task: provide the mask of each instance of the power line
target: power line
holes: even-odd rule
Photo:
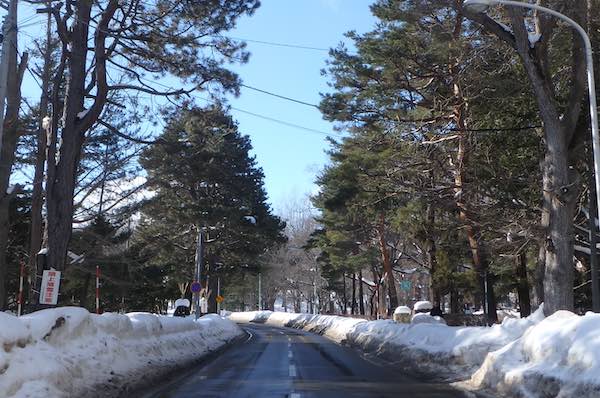
[[[243,84],[240,84],[240,86],[259,92],[275,97],[289,101],[308,106],[313,107],[318,109],[318,106],[314,104],[292,98],[277,94],[264,90],[254,87]]]
[[[311,128],[296,124],[257,113],[230,106],[231,109],[241,113],[253,116],[262,119],[286,126],[314,133],[320,134],[326,136],[334,136],[340,138],[345,138],[341,135],[333,133],[329,133],[324,131]],[[213,103],[218,103],[218,101],[213,99],[197,96],[197,98]]]
[[[258,40],[249,39],[234,37],[226,35],[220,35],[220,37],[224,37],[235,41],[246,42],[261,44],[281,47],[294,48],[302,49],[307,50],[322,51],[327,52],[330,50],[327,48],[323,48],[308,46],[294,44],[274,42]]]
[[[256,117],[273,122],[290,127],[303,130],[310,132],[316,133],[327,136],[335,136],[341,138],[345,138],[341,135],[337,134],[329,133],[319,130],[306,127],[278,119],[263,115],[243,110],[235,107],[231,107],[233,110]]]
[[[335,136],[343,139],[343,136],[338,134],[330,133],[292,123],[271,117],[237,108],[233,107],[229,107],[233,110],[259,118],[283,125],[327,136]],[[155,84],[164,88],[167,89],[173,90],[173,87],[164,84],[157,81],[153,81],[149,79],[143,77],[139,77],[140,79],[145,81],[149,83]],[[207,102],[218,103],[218,101],[213,99],[197,96],[195,97],[207,101]],[[313,106],[315,105],[309,104],[307,104]]]

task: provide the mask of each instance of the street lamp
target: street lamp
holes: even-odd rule
[[[597,209],[600,211],[600,138],[598,122],[597,103],[595,88],[595,83],[593,61],[593,53],[590,39],[586,31],[575,21],[563,14],[551,9],[535,4],[526,3],[518,1],[504,0],[466,0],[463,4],[463,8],[474,13],[483,13],[492,5],[501,5],[531,9],[550,14],[571,25],[581,36],[584,42],[586,55],[588,88],[589,93],[590,115],[591,123],[595,181]],[[598,312],[600,305],[600,293],[598,290],[598,278],[596,269],[592,269],[592,285],[594,306],[594,310]],[[594,219],[593,224],[597,229],[597,227]],[[589,215],[593,219],[595,215]]]

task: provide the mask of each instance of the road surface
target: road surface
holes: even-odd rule
[[[249,333],[248,339],[233,346],[214,358],[182,375],[163,383],[160,387],[141,396],[145,398],[189,398],[193,397],[236,398],[248,397],[255,398],[281,397],[294,398],[324,397],[329,398],[371,397],[418,398],[463,398],[468,396],[445,385],[428,383],[410,378],[364,358],[350,348],[340,346],[321,336],[295,329],[270,327],[263,325],[248,325],[243,328]]]

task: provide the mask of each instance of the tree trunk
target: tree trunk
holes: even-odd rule
[[[535,304],[537,309],[544,301],[544,286],[545,262],[546,249],[545,246],[545,240],[540,242],[536,264],[534,282]],[[542,227],[544,224],[544,217],[542,217]],[[546,227],[547,229],[547,222]]]
[[[347,315],[347,292],[346,277],[346,273],[343,273],[343,307],[344,315]]]
[[[543,122],[546,147],[543,165],[543,210],[548,213],[548,223],[545,240],[544,311],[547,316],[561,309],[572,311],[574,306],[573,289],[573,218],[578,192],[578,182],[570,171],[569,150],[580,114],[582,97],[585,92],[585,59],[583,54],[581,40],[576,36],[572,42],[571,75],[569,102],[563,111],[559,110],[559,104],[556,98],[552,78],[545,67],[549,64],[547,51],[531,51],[527,29],[522,15],[511,8],[509,11],[513,25],[516,47],[535,93],[540,115]],[[572,9],[576,20],[586,15],[586,2],[574,2]]]
[[[458,131],[458,146],[456,158],[454,162],[455,190],[456,204],[459,211],[459,218],[465,225],[465,229],[474,267],[477,273],[480,295],[486,294],[488,324],[497,322],[493,284],[489,275],[488,265],[487,261],[482,255],[480,244],[477,239],[477,232],[466,200],[465,171],[469,153],[467,136],[468,132],[466,124],[467,101],[463,94],[460,82],[459,67],[463,60],[457,58],[449,63],[454,82],[453,86],[454,102],[453,118]],[[461,37],[464,19],[463,15],[459,13],[456,18],[455,27],[453,34],[454,40],[458,41]]]
[[[426,239],[427,252],[426,253],[427,261],[429,268],[430,280],[433,303],[440,303],[441,297],[441,293],[439,287],[434,278],[437,267],[436,247],[436,243],[432,233],[435,222],[435,211],[432,204],[428,204],[426,211],[427,224]]]
[[[357,305],[356,300],[356,275],[354,272],[352,275],[352,295],[351,310],[351,314],[354,315],[356,314],[356,309]]]
[[[49,144],[48,160],[47,197],[48,229],[48,265],[58,270],[64,270],[69,242],[72,234],[73,199],[81,153],[87,130],[95,123],[106,103],[108,92],[108,85],[106,79],[106,60],[105,41],[108,34],[108,25],[118,7],[118,0],[110,0],[103,11],[95,31],[94,43],[95,59],[94,77],[97,83],[93,106],[82,116],[86,94],[86,78],[89,44],[89,28],[91,20],[92,1],[78,1],[75,7],[75,19],[69,33],[65,25],[61,25],[58,29],[61,34],[63,58],[57,72],[54,86],[52,132],[53,140]],[[66,74],[66,94],[64,100],[60,146],[57,141],[58,115],[56,114],[59,107],[56,91],[59,87],[62,70],[65,64],[69,66]]]
[[[516,273],[518,282],[517,287],[517,291],[520,308],[521,318],[531,315],[530,288],[529,283],[527,277],[527,261],[525,253],[520,253],[517,257],[517,266]]]
[[[490,283],[489,270],[487,260],[483,255],[480,243],[477,238],[477,231],[474,226],[474,223],[470,216],[466,202],[464,199],[466,189],[464,182],[465,165],[468,157],[467,140],[467,131],[464,119],[464,105],[460,105],[455,108],[455,119],[459,128],[458,139],[458,149],[456,159],[454,162],[455,170],[455,189],[456,205],[459,210],[459,218],[465,225],[465,231],[469,247],[474,268],[477,274],[479,289],[477,296],[481,298],[485,296],[486,312],[489,324],[498,322],[497,321],[493,283]],[[460,88],[455,84],[455,95],[460,95]],[[484,301],[481,299],[477,301]]]
[[[460,313],[459,298],[457,289],[453,286],[450,291],[450,312],[456,314],[456,313]]]
[[[364,297],[363,282],[362,270],[359,270],[359,307],[360,315],[365,315]]]
[[[373,289],[369,302],[370,315],[374,320],[377,316],[377,302],[376,304],[377,296],[377,289]]]
[[[380,252],[382,257],[383,267],[387,282],[390,302],[389,304],[392,309],[395,309],[398,305],[398,298],[392,266],[389,251],[387,247],[387,241],[385,235],[385,215],[381,212],[377,233],[378,231],[379,244]],[[390,315],[391,312],[389,308],[386,315]],[[386,293],[381,292],[383,296]]]
[[[42,211],[43,203],[43,182],[45,170],[47,147],[47,136],[50,131],[50,125],[46,126],[48,114],[49,100],[49,88],[51,76],[51,45],[52,35],[51,26],[52,16],[48,12],[47,21],[46,44],[44,54],[44,63],[42,75],[42,90],[40,101],[38,120],[37,143],[37,149],[32,193],[31,216],[29,270],[32,302],[37,303],[39,297],[36,290],[38,276],[38,268],[36,262],[36,256],[42,247],[43,231]]]
[[[87,308],[88,303],[87,297],[88,297],[89,286],[91,281],[91,272],[86,272],[85,277],[84,275],[84,280],[80,293],[80,303],[79,305],[83,308]],[[88,308],[90,311],[91,309]]]
[[[207,305],[208,313],[217,313],[217,305],[216,298],[218,286],[218,278],[214,270],[214,262],[210,264],[210,273],[207,278],[208,278],[207,283],[208,288],[207,301]]]
[[[66,97],[64,101],[63,120],[60,143],[55,140],[49,144],[51,148],[48,159],[47,200],[48,226],[48,266],[60,270],[65,270],[67,252],[72,232],[73,200],[78,165],[85,136],[85,132],[80,129],[78,114],[84,110],[84,104],[89,25],[92,2],[83,1],[78,3],[76,10],[76,19],[72,35],[72,48],[69,58],[66,91]],[[57,119],[58,115],[53,114],[53,119]]]
[[[386,279],[382,279],[381,283],[378,286],[378,310],[379,318],[383,319],[387,318],[388,312],[388,307],[386,297]]]
[[[287,303],[287,290],[284,289],[282,292],[282,305],[286,313],[288,312]]]
[[[9,209],[10,203],[18,191],[18,187],[10,193],[7,192],[13,165],[15,158],[15,152],[19,136],[18,123],[18,118],[21,101],[21,84],[24,72],[27,65],[28,55],[24,53],[20,63],[17,67],[17,53],[16,48],[10,54],[8,61],[8,75],[9,77],[7,86],[6,111],[4,122],[4,128],[2,138],[2,149],[0,153],[0,311],[6,309],[7,299],[7,277],[8,273],[7,254],[10,224]]]

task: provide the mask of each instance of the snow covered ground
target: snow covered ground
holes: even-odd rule
[[[600,314],[587,313],[584,317],[569,312],[561,311],[545,319],[541,309],[525,319],[507,318],[501,324],[490,327],[452,327],[435,323],[399,324],[389,320],[368,321],[335,316],[282,313],[266,311],[237,313],[230,314],[230,319],[237,322],[256,322],[279,326],[288,326],[320,333],[340,343],[344,343],[393,362],[399,367],[406,366],[427,373],[434,373],[448,380],[462,380],[459,385],[468,389],[493,391],[507,397],[600,397]]]
[[[156,382],[156,378],[173,370],[191,363],[243,334],[242,330],[232,322],[215,315],[204,316],[196,322],[190,318],[174,318],[145,313],[132,313],[124,315],[108,313],[100,315],[91,314],[85,309],[74,307],[63,307],[38,312],[18,318],[10,314],[0,313],[0,396],[5,397],[48,397],[115,396],[131,388],[142,386],[146,383]]]

